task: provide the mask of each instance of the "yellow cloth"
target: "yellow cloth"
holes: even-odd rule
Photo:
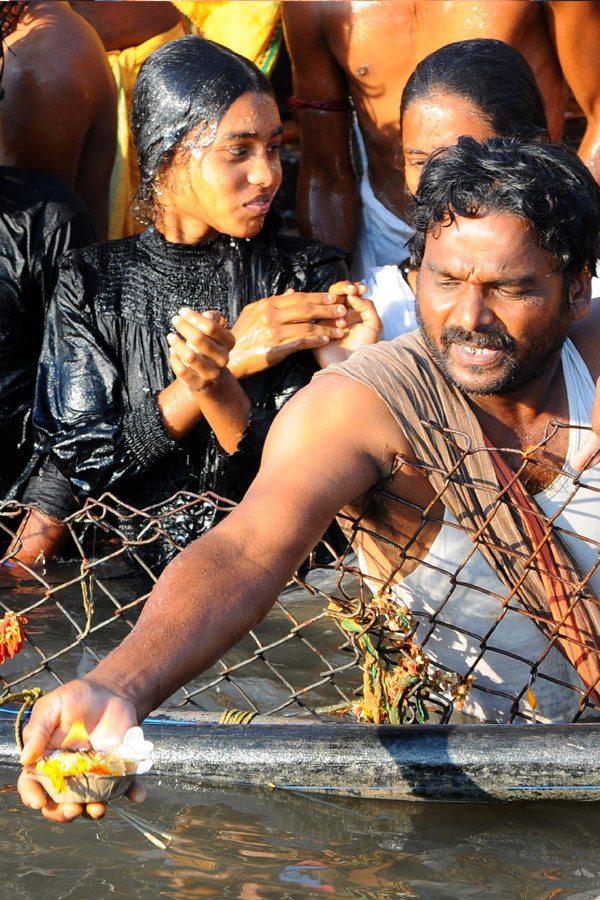
[[[131,200],[137,189],[139,182],[137,159],[130,128],[129,119],[132,92],[139,69],[146,58],[159,47],[188,33],[186,25],[182,23],[169,30],[153,37],[137,46],[108,52],[108,58],[116,82],[118,94],[118,119],[117,150],[111,178],[108,238],[113,239],[141,232],[144,226],[134,220],[129,210]]]
[[[186,0],[179,2],[175,1],[173,5],[188,18],[197,32],[206,38],[222,44],[251,60],[268,76],[273,68],[282,39],[281,3],[268,0],[223,0],[216,2],[209,0]]]

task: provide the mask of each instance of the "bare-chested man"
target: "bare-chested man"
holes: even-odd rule
[[[59,175],[80,194],[93,217],[99,237],[104,237],[107,228],[109,185],[116,144],[116,89],[101,41],[94,29],[61,0],[29,0],[20,10],[5,39],[3,88],[6,93],[0,107],[3,140],[0,149],[0,164]],[[0,3],[0,14],[8,7],[18,8],[20,4]]]
[[[589,122],[579,153],[600,180],[600,71],[593,62],[600,37],[600,5],[596,2],[559,0],[540,3],[527,0],[483,0],[479,2],[444,0],[411,0],[352,2],[284,2],[284,23],[293,66],[295,95],[302,104],[296,108],[303,141],[298,203],[298,213],[301,232],[355,250],[361,218],[361,201],[350,153],[351,118],[348,114],[348,95],[356,111],[366,155],[368,178],[363,180],[362,193],[367,216],[372,209],[374,226],[391,232],[398,217],[403,220],[407,198],[402,175],[395,163],[400,95],[409,76],[420,60],[442,45],[467,38],[486,37],[507,41],[520,51],[532,66],[544,97],[551,136],[560,137],[568,95],[567,81]],[[371,266],[401,261],[396,258],[372,259],[368,240],[363,256],[355,261],[354,275],[363,277]],[[310,105],[311,101],[325,102],[325,110]]]

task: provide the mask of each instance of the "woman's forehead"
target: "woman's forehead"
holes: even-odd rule
[[[277,129],[281,123],[277,106],[271,95],[262,93],[246,92],[236,99],[229,107],[221,119],[217,131],[217,138],[228,138],[253,132]]]
[[[476,137],[480,140],[495,136],[495,132],[486,114],[476,105],[466,98],[445,92],[439,92],[415,101],[406,111],[403,123],[403,144],[423,140],[438,146],[445,146],[445,135],[450,134],[458,136],[465,135]]]
[[[207,149],[217,141],[226,141],[244,138],[260,137],[262,139],[269,139],[281,131],[281,121],[276,103],[269,94],[259,94],[252,92],[246,92],[234,100],[219,120],[216,114],[211,120],[201,119],[182,140],[182,147],[197,152]]]

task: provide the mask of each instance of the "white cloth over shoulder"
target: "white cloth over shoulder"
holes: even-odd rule
[[[364,280],[369,270],[378,266],[402,262],[408,254],[407,243],[412,233],[410,226],[383,205],[374,195],[368,176],[368,171],[364,172],[361,183],[362,216],[358,241],[355,250],[351,271],[353,280]]]
[[[382,340],[388,341],[417,329],[414,295],[400,268],[396,265],[385,265],[371,270],[364,280],[368,289],[368,295],[372,300],[383,324]]]

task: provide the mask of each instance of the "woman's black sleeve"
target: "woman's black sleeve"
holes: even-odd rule
[[[84,277],[76,261],[76,254],[69,254],[63,259],[55,292],[49,310],[39,369],[34,414],[34,426],[45,436],[51,459],[63,473],[69,477],[78,496],[97,495],[122,479],[139,476],[150,464],[163,457],[176,446],[163,425],[155,396],[149,396],[129,409],[123,374],[130,348],[117,349],[118,339],[111,340],[110,324],[103,320],[100,328],[92,301],[94,284]]]

